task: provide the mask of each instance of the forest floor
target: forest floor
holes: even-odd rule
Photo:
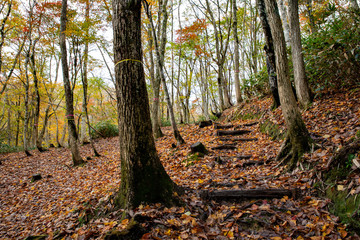
[[[312,136],[320,147],[305,155],[303,160],[293,172],[284,171],[284,166],[278,166],[275,157],[283,140],[275,140],[260,131],[260,125],[266,121],[279,125],[278,131],[284,131],[284,123],[280,109],[270,111],[271,98],[256,99],[228,111],[219,124],[232,124],[235,128],[246,129],[252,132],[242,136],[214,136],[217,130],[212,126],[201,128],[193,124],[179,126],[180,131],[187,144],[173,148],[174,139],[170,127],[163,128],[164,136],[156,141],[158,153],[167,172],[178,185],[186,188],[185,194],[181,197],[185,204],[178,207],[166,207],[159,204],[141,206],[129,214],[142,214],[147,220],[141,225],[148,231],[143,234],[143,239],[310,239],[359,239],[356,233],[350,231],[337,217],[330,213],[332,202],[320,196],[315,185],[326,184],[320,181],[322,172],[334,152],[343,145],[360,130],[360,90],[340,93],[328,93],[316,98],[314,102],[303,114],[304,120]],[[71,168],[71,154],[67,148],[50,148],[47,152],[30,151],[34,156],[26,157],[24,153],[13,153],[0,155],[0,239],[23,239],[28,236],[43,235],[43,239],[90,239],[103,238],[108,231],[114,228],[121,230],[127,226],[129,219],[121,219],[121,210],[112,211],[111,197],[120,185],[119,152],[118,137],[97,140],[96,147],[102,156],[94,158],[89,145],[81,146],[81,153],[83,157],[92,156],[85,166]],[[300,196],[296,198],[286,196],[272,199],[245,199],[229,201],[202,199],[199,190],[260,189],[300,189]],[[337,187],[348,189],[351,195],[358,194],[360,190],[359,171],[354,170],[355,174],[339,183]],[[190,145],[201,141],[210,152],[203,157],[190,154]],[[235,145],[235,149],[217,150],[212,148],[225,144]],[[42,180],[31,182],[31,177],[35,174],[41,174]],[[258,138],[251,141],[233,140],[238,138]],[[260,122],[250,127],[242,124]],[[251,159],[240,159],[247,154]],[[238,120],[228,122],[236,116]]]

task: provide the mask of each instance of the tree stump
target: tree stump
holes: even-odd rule
[[[42,178],[41,174],[36,174],[31,177],[31,182],[34,182],[42,179]]]
[[[209,126],[210,126],[214,123],[210,120],[206,121],[201,121],[199,124],[199,128],[203,128]]]
[[[195,143],[190,146],[191,150],[191,153],[199,153],[206,154],[207,152],[207,151],[204,145],[200,142],[197,142]]]

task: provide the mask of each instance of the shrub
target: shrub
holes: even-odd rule
[[[328,19],[323,23],[321,28],[315,33],[303,39],[303,43],[305,63],[308,76],[315,92],[318,92],[330,87],[330,88],[353,87],[359,84],[358,77],[360,74],[360,30],[354,19],[356,18],[349,13],[344,13],[336,17]]]
[[[171,124],[170,120],[168,120],[165,118],[161,118],[161,125],[162,127],[171,126]]]
[[[0,142],[0,153],[5,153],[16,152],[23,151],[23,148],[21,147],[10,146],[10,145]]]
[[[119,134],[118,126],[113,123],[112,121],[108,120],[104,121],[102,121],[98,123],[93,127],[95,128],[91,130],[91,137],[95,139],[95,138],[106,137],[111,137],[118,136]]]

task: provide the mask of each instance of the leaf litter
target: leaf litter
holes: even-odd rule
[[[157,149],[166,171],[177,184],[185,188],[185,194],[181,197],[185,204],[177,207],[166,207],[160,204],[142,205],[130,212],[130,216],[141,215],[148,220],[141,224],[148,231],[141,239],[313,239],[358,239],[357,235],[351,235],[337,217],[329,213],[330,200],[318,197],[314,185],[319,179],[318,170],[324,169],[334,151],[344,145],[360,128],[359,92],[332,94],[315,101],[302,115],[313,138],[322,146],[304,156],[304,161],[316,165],[313,169],[304,169],[301,165],[292,173],[287,172],[274,160],[281,143],[260,132],[258,125],[242,127],[252,131],[242,137],[247,138],[257,138],[257,141],[244,141],[234,142],[215,136],[216,131],[213,126],[200,128],[193,124],[178,126],[187,144],[173,148],[174,139],[170,127],[163,128],[165,136],[156,141]],[[99,139],[95,144],[102,156],[94,157],[81,167],[71,168],[71,153],[65,148],[50,148],[47,152],[40,153],[34,150],[31,157],[25,157],[25,153],[14,153],[1,155],[2,163],[0,167],[0,236],[4,239],[17,239],[37,235],[46,235],[48,239],[102,239],[110,229],[124,229],[129,223],[129,219],[121,219],[122,210],[113,211],[112,198],[120,184],[119,149],[117,138]],[[228,201],[218,201],[202,199],[200,195],[201,190],[252,189],[270,188],[300,189],[302,197],[295,199],[286,196],[278,199],[263,199]],[[262,113],[262,120],[267,119],[277,124],[284,130],[284,124],[280,108],[270,112],[271,99],[253,100],[239,110],[244,114],[254,110]],[[190,156],[190,145],[199,141],[205,145],[209,153],[203,156]],[[353,178],[343,181],[341,185],[350,189],[353,194],[360,192],[360,181],[358,175]],[[239,155],[251,155],[251,161],[265,162],[243,167],[247,159],[239,159]],[[236,149],[215,150],[211,149],[221,144],[236,144]],[[92,155],[90,145],[81,146],[81,153],[83,157]],[[237,120],[230,122],[236,127],[255,120]],[[34,182],[29,181],[34,174],[41,174],[42,179]],[[214,160],[221,155],[225,161],[219,162]],[[235,108],[228,112],[227,117],[232,115]]]

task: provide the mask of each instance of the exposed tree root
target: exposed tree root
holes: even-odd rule
[[[287,165],[289,171],[294,170],[297,165],[298,162],[301,158],[304,152],[308,151],[310,147],[309,148],[311,140],[312,139],[307,140],[309,141],[308,147],[296,145],[293,144],[288,134],[285,139],[283,143],[275,160],[279,162],[279,164],[275,166],[277,167],[281,165]]]
[[[348,157],[348,155],[353,154],[354,154],[359,151],[360,151],[360,138],[346,145],[342,148],[331,158],[326,167],[328,169],[332,168],[332,166],[345,165],[345,161],[347,161]]]

